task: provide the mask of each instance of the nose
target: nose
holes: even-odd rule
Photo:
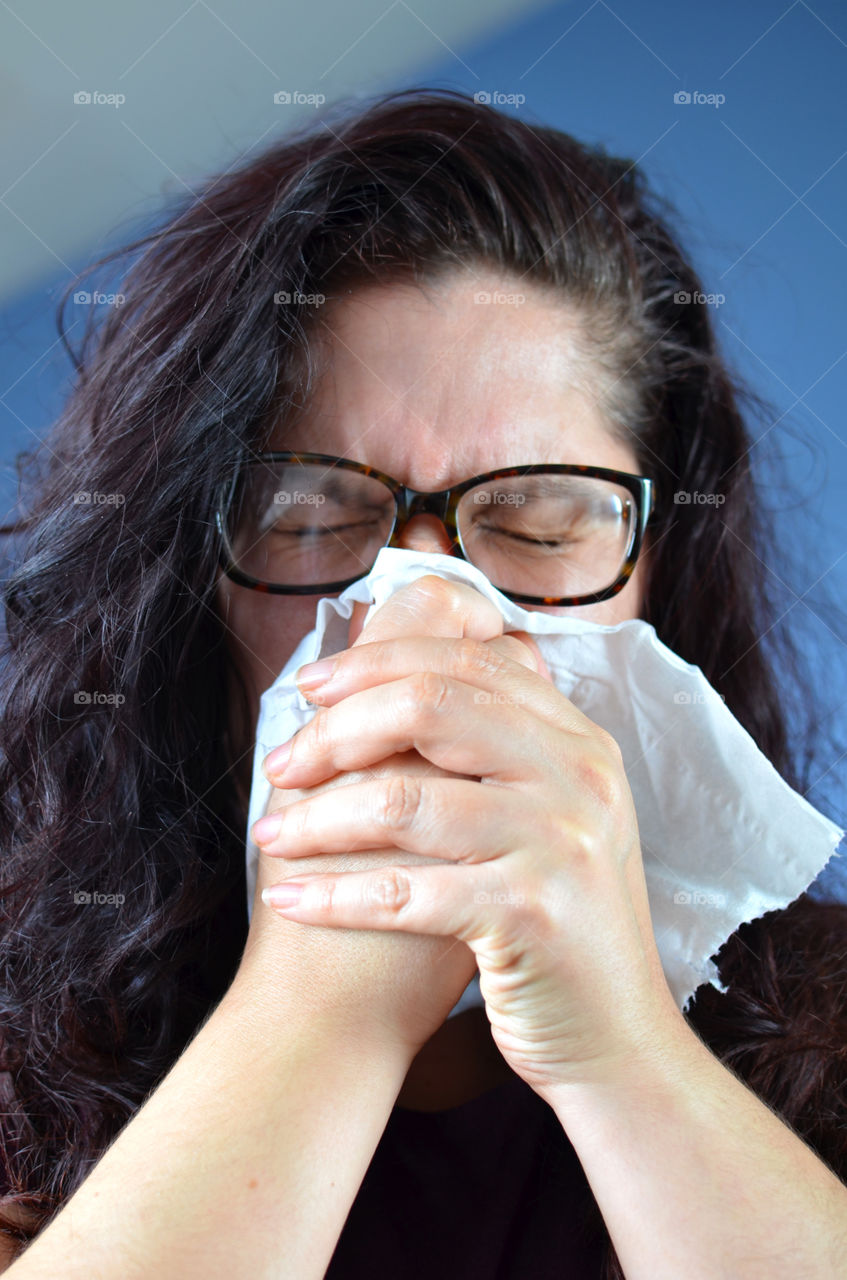
[[[403,549],[430,553],[455,554],[443,522],[434,515],[427,513],[420,513],[411,517],[396,536],[396,544]],[[368,607],[366,603],[354,602],[348,634],[348,647],[353,645],[361,634]]]
[[[453,554],[453,549],[443,522],[429,512],[412,516],[397,537],[397,542],[402,548],[417,551],[445,554]]]

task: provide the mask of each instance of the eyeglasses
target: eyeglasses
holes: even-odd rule
[[[405,525],[415,514],[433,514],[443,523],[454,553],[479,568],[496,588],[515,602],[567,606],[600,602],[620,592],[633,572],[653,505],[652,480],[616,470],[580,465],[530,465],[489,471],[437,492],[419,492],[368,465],[347,459],[312,453],[265,452],[246,462],[220,495],[216,521],[221,538],[220,560],[227,576],[244,587],[275,594],[339,593],[369,572],[382,546],[398,546]]]

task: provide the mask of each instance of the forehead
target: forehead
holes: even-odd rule
[[[494,275],[454,276],[423,288],[406,284],[371,286],[329,303],[318,317],[318,375],[312,397],[295,421],[274,430],[270,447],[301,449],[355,458],[421,488],[443,487],[453,481],[494,468],[535,462],[584,463],[634,470],[636,454],[629,440],[617,431],[604,411],[604,376],[590,358],[576,310],[540,287]]]

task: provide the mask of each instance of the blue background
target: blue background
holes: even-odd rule
[[[596,2],[552,5],[473,47],[453,50],[410,80],[387,76],[360,86],[365,92],[415,85],[525,95],[525,103],[505,108],[532,122],[551,124],[639,162],[659,192],[671,198],[680,213],[683,240],[701,274],[706,291],[726,296],[716,313],[721,344],[732,365],[773,407],[760,427],[753,461],[773,485],[773,502],[786,508],[785,534],[796,555],[792,617],[827,676],[822,716],[838,723],[847,704],[844,632],[831,603],[847,598],[847,540],[843,510],[847,481],[847,341],[843,319],[847,294],[847,142],[844,129],[847,76],[847,8],[833,0],[779,4],[720,1],[707,6],[661,0],[616,7]],[[55,275],[3,306],[0,322],[0,514],[14,505],[13,458],[43,433],[60,406],[71,365],[58,344],[53,311],[67,277]],[[830,760],[826,805],[813,789],[810,799],[843,816],[844,761]],[[725,95],[721,106],[675,103],[679,91]],[[235,159],[222,135],[220,167]],[[91,249],[92,260],[103,251],[102,241]]]

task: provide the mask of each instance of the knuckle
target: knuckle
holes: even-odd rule
[[[400,775],[388,779],[382,801],[380,819],[383,825],[393,831],[403,831],[414,825],[420,811],[422,799],[422,789],[419,780]]]
[[[407,906],[411,899],[411,887],[408,877],[400,870],[389,870],[377,876],[370,882],[369,893],[373,901],[381,908],[393,913],[397,913]]]
[[[301,733],[308,731],[308,751],[322,755],[331,755],[332,746],[331,719],[329,709],[320,709]],[[299,733],[295,739],[296,744],[301,735]],[[297,751],[297,745],[294,746],[293,756]]]
[[[450,695],[450,684],[447,678],[440,673],[432,671],[417,672],[411,679],[407,687],[407,697],[413,710],[421,711],[425,714],[438,713],[444,706]]]
[[[507,634],[498,638],[496,642],[501,654],[507,654],[514,662],[538,672],[540,654],[534,641],[530,638],[522,639],[514,635]]]
[[[334,880],[325,880],[317,882],[316,887],[311,891],[317,893],[317,909],[321,912],[331,914],[335,903],[337,884]]]
[[[595,863],[599,849],[599,839],[585,822],[562,816],[554,825],[556,842],[559,848],[566,850],[567,870],[587,869]]]
[[[454,584],[445,579],[433,574],[426,574],[415,581],[412,588],[429,604],[440,610],[455,612],[461,608],[461,595]]]
[[[496,677],[502,674],[506,667],[506,659],[488,644],[471,638],[464,638],[457,641],[455,653],[458,674],[474,677]]]
[[[601,805],[604,809],[613,810],[619,806],[623,797],[623,788],[620,770],[603,754],[582,755],[577,762],[577,774],[581,783]]]
[[[616,763],[622,763],[622,753],[616,738],[609,732],[600,726],[596,726],[595,738],[599,745],[612,759]]]

